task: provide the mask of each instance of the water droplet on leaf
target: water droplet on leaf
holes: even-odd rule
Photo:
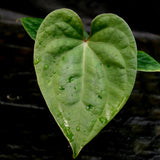
[[[49,66],[46,64],[44,65],[44,69],[48,69]]]
[[[107,123],[107,119],[104,117],[100,117],[99,120],[102,124],[106,124]]]
[[[71,76],[68,78],[68,82],[71,83],[72,82],[74,77],[72,76]]]
[[[60,86],[59,88],[60,90],[64,90],[66,89],[62,86]]]
[[[74,136],[71,136],[70,141],[70,142],[74,141]]]
[[[36,58],[34,61],[34,63],[35,65],[39,63],[40,62],[39,58]]]
[[[67,135],[70,141],[70,142],[74,141],[74,136],[69,127],[68,127],[67,131]]]
[[[93,107],[94,106],[90,104],[85,108],[88,110],[92,109]]]
[[[98,95],[98,98],[102,99],[102,96],[100,95]]]
[[[80,127],[78,125],[76,128],[76,131],[80,131]]]

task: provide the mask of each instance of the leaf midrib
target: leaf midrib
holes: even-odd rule
[[[84,42],[82,43],[83,47],[82,60],[82,64],[81,66],[82,70],[81,85],[80,96],[79,103],[84,105],[86,104],[84,104],[82,99],[83,99],[84,86],[85,76],[85,70],[86,54],[86,47],[88,46],[87,43],[88,42]],[[78,111],[79,115],[78,113],[79,116],[77,118],[78,121],[76,127],[75,125],[75,130],[77,126],[81,127],[79,128],[82,129],[80,123],[81,125],[81,116],[82,108],[80,107],[78,107]],[[72,148],[76,150],[75,151],[77,152],[77,148],[78,146],[78,152],[80,152],[80,151],[83,147],[84,145],[82,144],[82,140],[80,144],[79,142],[78,145],[77,144],[75,148]],[[77,131],[77,134],[76,139],[79,139],[79,137],[81,134],[82,133]],[[73,147],[72,144],[71,142],[71,146]],[[81,104],[80,106],[82,106]],[[77,154],[78,154],[78,153],[75,153]]]
[[[83,103],[82,101],[84,89],[84,83],[85,75],[84,77],[85,71],[85,56],[87,55],[85,55],[87,44],[87,42],[83,42],[83,49],[82,62],[82,76],[81,85],[82,83],[81,90],[80,101]]]
[[[104,65],[98,56],[92,48],[88,46],[88,47],[92,52],[95,56],[102,64],[105,72],[105,77],[108,77],[106,75],[107,75]],[[93,129],[97,123],[99,118],[97,118],[94,125],[93,124],[92,131]],[[101,113],[99,117],[101,116],[105,109],[105,107],[104,108]],[[91,134],[92,136],[92,132],[89,132],[91,133],[87,136],[90,137]],[[104,107],[105,105],[106,107],[107,100],[107,98],[105,103]]]
[[[84,83],[85,75],[84,77],[85,73],[85,60],[86,62],[85,58],[86,54],[85,55],[86,52],[87,42],[83,42],[83,49],[82,62],[82,66],[81,64],[82,68],[82,75],[81,80],[82,78],[81,83],[81,90],[80,99],[80,103],[84,104],[82,100],[83,98],[84,87]],[[79,115],[78,119],[79,121],[77,125],[82,126],[80,125],[81,117],[81,110],[82,112],[81,107],[79,107]],[[81,132],[79,134],[78,133],[76,138],[79,139],[79,136]],[[80,144],[80,148],[82,148],[82,144]]]

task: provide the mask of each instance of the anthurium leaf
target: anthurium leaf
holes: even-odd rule
[[[22,24],[26,31],[33,40],[37,39],[36,38],[37,31],[39,27],[43,20],[44,19],[29,17],[24,17],[20,19]]]
[[[113,14],[103,14],[96,17],[92,22],[90,38],[86,41],[84,37],[84,31],[82,21],[76,13],[68,9],[60,9],[52,12],[44,19],[38,30],[35,42],[34,55],[34,62],[38,83],[45,100],[51,112],[71,146],[73,151],[73,158],[77,157],[81,149],[103,129],[104,127],[119,111],[123,107],[131,93],[135,81],[137,69],[137,50],[135,41],[131,31],[127,24],[119,17]]]
[[[149,55],[142,51],[138,51],[137,57],[138,65],[138,71],[151,72],[160,72],[160,63],[159,63],[153,58]]]
[[[138,49],[137,54],[137,60],[138,66],[137,70],[139,71],[148,72],[159,72],[160,70],[160,64],[153,58],[149,55],[143,51],[139,51]],[[37,18],[27,17],[23,17],[25,18],[21,18],[21,23],[22,21],[23,26],[28,34],[29,34],[32,39],[35,40],[36,38],[37,31],[43,20],[44,19]],[[89,34],[85,31],[84,32],[84,36],[86,40],[89,38]]]

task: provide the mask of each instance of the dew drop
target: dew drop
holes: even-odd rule
[[[89,110],[90,110],[89,106],[87,106],[86,109]]]
[[[78,125],[76,128],[76,131],[80,131],[80,127]]]
[[[39,58],[36,58],[34,61],[34,63],[35,65],[39,63],[40,62]]]
[[[102,124],[106,124],[107,123],[107,119],[104,117],[100,117],[99,120]]]
[[[74,141],[74,136],[69,127],[68,127],[67,131],[67,135],[70,141],[70,142]]]
[[[71,76],[68,78],[68,82],[71,83],[72,82],[74,77],[72,76]]]
[[[46,64],[44,66],[45,71],[47,69],[48,69],[49,66]]]
[[[70,142],[74,141],[74,137],[73,134],[70,138]]]
[[[64,126],[68,129],[66,130],[70,131],[70,129],[68,121],[65,119],[64,122]]]
[[[92,109],[93,107],[94,106],[90,104],[85,108],[88,110]]]
[[[60,90],[64,90],[66,89],[62,86],[60,86],[59,88]]]
[[[100,95],[97,96],[99,97],[97,98],[102,99],[102,96]]]

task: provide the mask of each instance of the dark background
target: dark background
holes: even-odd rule
[[[91,20],[100,13],[115,13],[122,17],[130,26],[135,36],[137,44],[139,50],[143,50],[153,56],[156,60],[160,62],[160,26],[159,19],[160,13],[158,1],[128,0],[119,1],[111,0],[83,0],[81,1],[69,0],[2,0],[0,2],[0,160],[65,160],[72,159],[72,152],[70,146],[55,122],[46,105],[38,87],[33,64],[33,51],[34,41],[26,34],[20,22],[15,21],[19,18],[27,15],[36,17],[43,18],[52,10],[60,8],[68,8],[72,9],[79,14],[83,21],[86,29],[89,32]],[[150,73],[138,72],[134,89],[127,103],[116,117],[88,144],[84,148],[77,159],[80,160],[160,160],[160,73]]]
[[[113,13],[117,14],[126,20],[129,25],[131,26],[132,30],[147,31],[154,33],[160,34],[160,26],[159,19],[160,15],[159,6],[159,2],[154,0],[153,1],[137,0],[131,0],[133,1],[125,0],[120,0],[122,1],[114,0],[82,0],[78,1],[72,0],[22,0],[2,0],[0,3],[0,8],[3,8],[22,13],[32,16],[37,16],[35,17],[43,18],[50,12],[56,9],[61,8],[68,8],[72,9],[76,12],[82,17],[80,18],[85,18],[92,19],[99,14],[104,13]]]

